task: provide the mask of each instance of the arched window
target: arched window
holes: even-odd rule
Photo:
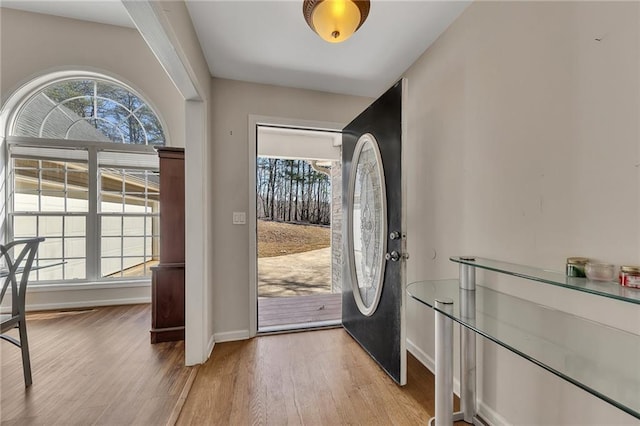
[[[94,282],[114,280],[148,279],[151,267],[159,260],[159,197],[158,160],[153,146],[164,146],[165,136],[159,118],[142,98],[124,85],[110,79],[85,76],[54,81],[33,92],[15,109],[8,127],[9,235],[14,238],[41,236],[46,238],[39,248],[36,266],[49,266],[32,272],[36,282]]]
[[[90,79],[75,78],[56,82],[38,91],[21,107],[16,119],[12,134],[16,136],[28,136],[40,138],[111,142],[128,144],[149,145],[164,145],[164,135],[158,118],[145,102],[129,90],[113,82]]]

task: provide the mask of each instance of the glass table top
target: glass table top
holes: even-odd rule
[[[409,296],[421,303],[435,309],[435,300],[448,298],[454,301],[452,314],[437,310],[453,320],[483,336],[639,419],[640,418],[640,336],[617,329],[478,285],[475,291],[461,290],[458,279],[416,282],[407,286]],[[463,316],[460,310],[460,300],[475,304],[475,315]]]
[[[579,291],[590,293],[631,303],[640,304],[640,289],[625,287],[616,282],[598,281],[589,280],[585,278],[568,277],[562,272],[553,271],[522,265],[476,257],[471,260],[461,257],[451,257],[450,260],[454,262],[473,266],[479,268],[545,283],[563,287]]]

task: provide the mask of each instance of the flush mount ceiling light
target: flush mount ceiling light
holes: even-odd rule
[[[305,0],[303,3],[303,14],[308,25],[323,39],[328,42],[335,43],[343,42],[359,29],[366,19],[368,15],[370,7],[370,0]]]

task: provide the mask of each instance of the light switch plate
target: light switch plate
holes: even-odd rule
[[[242,225],[246,224],[246,212],[233,212],[233,224],[236,225]]]

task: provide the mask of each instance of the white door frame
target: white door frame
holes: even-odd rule
[[[254,337],[257,333],[257,234],[256,195],[256,168],[257,146],[257,125],[266,125],[295,128],[309,130],[325,130],[341,132],[345,125],[341,123],[317,121],[255,115],[249,115],[248,120],[248,134],[249,188],[249,210],[247,214],[247,223],[249,227],[249,259],[250,263],[249,278],[250,289],[249,294],[249,336]]]

